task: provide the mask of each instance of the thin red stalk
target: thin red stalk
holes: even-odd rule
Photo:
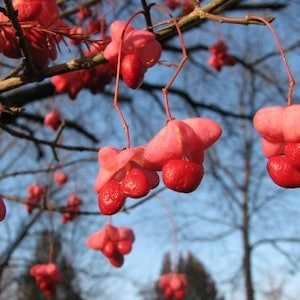
[[[49,246],[49,263],[52,263],[53,262],[54,250],[54,232],[55,232],[54,228],[53,213],[50,209],[49,214],[50,222],[51,226],[50,237],[51,238]]]
[[[284,64],[286,69],[289,81],[289,87],[288,94],[287,105],[292,105],[293,101],[293,91],[295,83],[294,77],[292,73],[289,65],[281,42],[275,30],[271,24],[268,21],[261,17],[257,16],[246,16],[247,20],[254,20],[259,21],[265,24],[269,29],[273,35],[273,36],[278,47]]]
[[[169,207],[163,199],[159,197],[160,198],[158,198],[164,208],[166,212],[172,229],[173,239],[173,258],[171,264],[171,272],[177,272],[178,258],[178,244],[177,229],[175,220],[171,211]]]
[[[166,85],[162,90],[164,100],[164,104],[167,117],[167,120],[172,120],[173,118],[171,111],[168,97],[168,93],[169,89],[172,85],[180,72],[182,69],[188,57],[183,36],[177,21],[172,15],[169,10],[159,4],[155,4],[169,16],[175,27],[178,33],[178,35],[182,51],[182,58],[180,62],[177,66],[175,73],[172,76],[169,81]]]
[[[142,13],[143,15],[143,11],[139,11],[135,13],[128,19],[128,20],[122,32],[120,45],[119,46],[118,56],[117,63],[117,69],[116,80],[114,96],[113,105],[119,115],[120,118],[125,132],[126,142],[126,148],[130,148],[131,144],[130,137],[129,127],[124,115],[119,105],[118,101],[120,78],[121,58],[123,41],[124,35],[127,28],[131,21],[138,15]]]

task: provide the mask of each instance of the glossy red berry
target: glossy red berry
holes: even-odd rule
[[[284,149],[284,153],[288,162],[295,168],[300,168],[300,143],[287,143]]]
[[[124,81],[127,86],[133,89],[140,87],[143,81],[145,71],[146,71],[145,67],[142,64],[139,58],[136,54],[126,54],[122,60],[121,65],[121,73]]]
[[[132,168],[124,178],[121,183],[121,188],[126,196],[133,198],[138,198],[146,196],[149,192],[151,187],[147,176],[141,169],[137,168]]]
[[[162,171],[163,181],[166,186],[174,191],[188,193],[194,191],[199,185],[204,175],[204,170],[202,164],[197,164],[191,161],[182,160],[176,159],[178,160],[171,160],[164,165]]]
[[[112,215],[118,212],[123,206],[125,202],[126,197],[123,192],[121,188],[119,183],[114,179],[112,179],[104,185],[101,189],[98,195],[98,205],[101,212],[105,215]]]
[[[293,167],[285,156],[274,156],[269,159],[267,165],[267,170],[272,180],[278,185],[285,188],[293,188],[300,187],[300,169],[297,169]]]

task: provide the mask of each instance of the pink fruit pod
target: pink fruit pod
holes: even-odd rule
[[[285,140],[282,128],[284,121],[284,112],[285,108],[280,106],[274,106],[270,107],[265,107],[256,112],[254,117],[253,122],[254,127],[263,138],[270,142],[277,143],[281,143]]]
[[[127,227],[118,227],[119,240],[126,240],[132,243],[135,241],[135,237],[134,233],[132,229]]]
[[[175,276],[178,274],[174,274],[174,276],[172,276],[169,284],[172,289],[175,290],[180,289],[182,285],[181,280],[182,279],[178,276]]]
[[[177,119],[172,120],[168,121],[167,125],[160,130],[149,142],[146,147],[144,155],[145,161],[145,166],[150,169],[160,171],[169,160],[183,159],[184,158],[201,163],[203,162],[205,147],[194,130],[185,122]]]
[[[122,51],[126,54],[132,53],[136,54],[139,59],[144,67],[148,68],[154,66],[158,61],[161,55],[162,49],[160,43],[156,39],[155,35],[151,32],[146,31],[142,30],[133,30],[126,35],[126,39],[124,39],[124,43]]]
[[[215,121],[211,119],[202,117],[203,118],[192,118],[184,119],[183,121],[191,127],[194,131],[201,142],[204,148],[205,149],[206,149],[214,144],[220,137],[222,133],[222,129],[220,125]]]
[[[169,274],[165,274],[161,275],[161,276],[159,280],[159,287],[164,289],[165,288],[169,285],[170,279],[168,275]]]
[[[100,167],[94,186],[95,193],[99,193],[101,189],[110,179],[114,178],[118,181],[122,180],[128,170],[130,170],[132,162],[136,163],[140,165],[143,161],[144,147],[127,148],[122,150],[112,147],[107,146],[100,149],[98,153],[98,160]]]
[[[262,149],[263,153],[265,157],[269,158],[275,156],[282,155],[284,152],[284,150],[286,143],[282,142],[280,143],[270,142],[264,138],[261,139]]]
[[[105,231],[104,230],[100,230],[100,231],[94,233],[89,236],[86,241],[88,247],[92,249],[102,251],[108,239],[108,237]]]
[[[104,228],[109,239],[110,240],[114,242],[120,241],[119,240],[119,233],[118,228],[109,224],[106,224]]]
[[[118,21],[114,21],[110,26],[110,29],[111,41],[104,50],[103,54],[106,60],[114,60],[117,58],[121,41],[122,36],[124,41],[126,35],[134,29],[132,26],[128,25],[126,26],[126,22],[117,20]],[[125,28],[126,27],[126,30],[124,30]]]
[[[286,107],[283,113],[283,117],[282,128],[284,138],[286,142],[300,142],[300,104],[295,104]]]

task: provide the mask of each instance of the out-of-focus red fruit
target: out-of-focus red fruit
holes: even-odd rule
[[[120,268],[124,263],[124,256],[122,254],[118,254],[114,256],[110,258],[109,259],[110,263],[115,267]]]
[[[51,128],[53,131],[57,130],[61,122],[61,117],[60,113],[56,109],[52,109],[45,117],[44,120],[44,124]]]
[[[125,255],[131,252],[132,248],[132,242],[127,240],[122,240],[117,243],[117,248],[119,252],[123,255]]]
[[[66,173],[62,171],[58,171],[54,173],[54,178],[55,182],[59,185],[63,185],[68,181],[68,177]]]
[[[95,250],[100,250],[108,259],[111,264],[116,267],[121,267],[124,262],[124,255],[130,253],[132,249],[132,244],[135,239],[132,229],[125,227],[115,227],[110,224],[106,224],[103,229],[89,236],[87,240],[87,246]]]

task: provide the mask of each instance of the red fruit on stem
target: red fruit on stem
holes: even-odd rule
[[[145,71],[146,71],[145,67],[142,64],[139,58],[136,54],[126,54],[122,60],[121,65],[121,73],[124,81],[127,86],[133,89],[140,87],[143,81]]]
[[[52,109],[52,111],[51,111],[45,116],[44,120],[44,124],[48,126],[55,131],[56,130],[57,130],[60,124],[61,120],[60,114],[56,109]]]
[[[121,188],[119,183],[114,179],[112,179],[104,185],[101,189],[98,196],[98,205],[101,212],[105,215],[112,215],[116,213],[121,209],[125,202],[126,197],[123,192]]]
[[[284,153],[288,162],[295,168],[300,168],[300,143],[287,143],[284,149]]]
[[[146,196],[150,190],[150,184],[147,176],[141,169],[137,168],[132,168],[122,181],[121,184],[121,188],[126,196],[133,198],[138,198]]]
[[[285,188],[293,188],[300,187],[300,170],[293,167],[285,156],[274,156],[269,159],[267,165],[267,170],[272,180],[278,185]]]
[[[182,192],[187,193],[194,191],[199,185],[204,175],[204,170],[202,164],[197,164],[191,161],[181,160],[171,160],[164,165],[162,170],[163,182],[168,188],[178,192]]]

